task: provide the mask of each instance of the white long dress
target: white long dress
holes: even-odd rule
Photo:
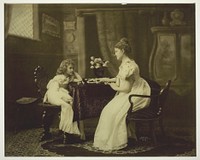
[[[118,79],[118,85],[123,84],[123,80],[128,79],[131,81],[134,81],[132,86],[131,87],[131,91],[127,93],[123,92],[118,92],[114,98],[105,106],[101,113],[100,117],[95,133],[94,140],[94,144],[93,142],[94,147],[100,150],[108,151],[117,150],[121,149],[127,146],[128,136],[126,121],[127,112],[130,107],[130,102],[129,104],[128,98],[130,94],[135,94],[150,95],[150,88],[148,84],[144,79],[140,77],[138,65],[133,60],[129,60],[119,66],[119,72],[116,78]],[[134,111],[147,107],[150,102],[150,101],[151,100],[138,97],[134,99],[133,100],[134,103],[133,110]]]
[[[77,121],[73,122],[73,118],[74,114],[71,102],[69,101],[72,101],[72,97],[70,96],[68,91],[65,89],[60,87],[60,83],[58,78],[62,78],[62,76],[66,77],[63,75],[56,75],[52,80],[51,79],[47,85],[47,91],[45,94],[44,98],[44,102],[47,102],[52,104],[55,105],[61,106],[61,113],[60,118],[59,129],[63,131],[71,134],[75,134],[80,135],[80,131],[79,130]]]

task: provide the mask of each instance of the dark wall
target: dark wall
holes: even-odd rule
[[[49,6],[43,5],[39,5],[39,23],[40,39],[39,41],[22,38],[15,36],[11,36],[9,35],[5,41],[5,80],[6,84],[5,88],[6,96],[6,100],[10,100],[12,101],[20,97],[25,96],[29,96],[37,94],[34,84],[33,78],[33,74],[34,68],[38,65],[44,66],[48,70],[50,75],[54,75],[57,68],[63,57],[63,50],[62,45],[63,47],[62,32],[62,15],[61,8],[57,8],[60,6],[47,5]],[[58,38],[41,32],[42,20],[42,14],[44,13],[56,19],[60,22],[61,32],[61,37]]]
[[[8,36],[5,40],[5,95],[5,118],[6,130],[13,130],[16,126],[16,121],[27,122],[27,126],[32,126],[40,123],[40,111],[32,105],[31,110],[23,112],[24,108],[18,111],[15,101],[19,98],[24,97],[37,97],[38,95],[36,86],[34,82],[34,77],[33,73],[35,68],[40,65],[46,68],[51,78],[54,75],[58,66],[63,58],[63,39],[62,35],[63,30],[62,26],[63,19],[61,9],[58,5],[39,5],[39,22],[40,40],[32,40],[15,36]],[[59,21],[61,29],[60,37],[55,37],[41,32],[42,26],[42,15],[43,13],[54,18]],[[16,116],[20,117],[22,119],[17,121]]]

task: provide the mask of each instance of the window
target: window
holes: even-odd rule
[[[8,34],[22,37],[27,38],[33,39],[35,40],[39,40],[39,31],[38,12],[38,5],[34,4],[14,4],[12,5],[12,9],[10,23]]]

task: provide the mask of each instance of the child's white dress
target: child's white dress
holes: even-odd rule
[[[65,89],[60,87],[60,83],[64,82],[63,81],[63,76],[66,78],[64,75],[56,75],[52,80],[51,79],[47,85],[47,89],[48,89],[44,97],[44,102],[48,102],[54,105],[62,106],[61,107],[61,113],[60,118],[59,129],[65,132],[72,134],[80,134],[80,131],[79,131],[77,122],[73,122],[73,118],[74,114],[72,107],[72,98],[69,94],[69,92]]]
[[[132,94],[150,95],[150,88],[148,84],[144,79],[140,77],[138,65],[132,60],[128,60],[130,61],[127,61],[119,67],[119,72],[116,78],[118,79],[116,83],[122,84],[124,79],[127,79],[131,81],[134,81],[130,92],[128,93],[122,92],[118,92],[114,98],[105,106],[101,113],[97,128],[96,128],[93,145],[98,149],[106,151],[117,150],[123,148],[127,146],[127,141],[128,137],[126,121],[127,112],[130,107],[130,104],[128,100],[129,95]],[[133,112],[134,111],[141,109],[145,107],[150,103],[150,99],[146,99],[138,97],[133,99],[134,104],[133,108]]]

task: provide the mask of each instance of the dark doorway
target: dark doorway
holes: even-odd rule
[[[97,26],[96,20],[96,16],[94,15],[88,15],[90,16],[85,16],[85,31],[86,45],[85,43],[86,49],[85,48],[86,52],[86,77],[94,77],[94,75],[91,69],[90,68],[90,57],[93,56],[97,57],[101,57],[101,53],[98,39]]]

